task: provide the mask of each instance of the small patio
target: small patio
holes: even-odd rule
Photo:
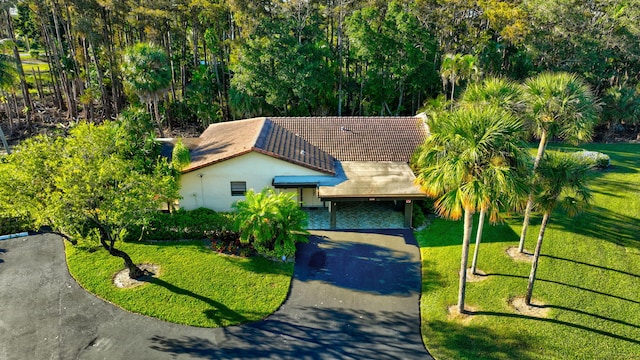
[[[398,209],[393,201],[378,201],[374,202],[360,201],[342,202],[337,212],[336,221],[336,229],[400,229],[405,228],[403,211]],[[327,208],[304,208],[308,215],[308,229],[313,230],[325,230],[330,229],[330,214]]]

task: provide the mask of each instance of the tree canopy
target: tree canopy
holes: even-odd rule
[[[53,103],[73,117],[77,116],[80,102],[88,119],[114,118],[128,105],[139,100],[125,97],[125,84],[130,83],[144,97],[159,95],[156,118],[163,117],[165,126],[188,123],[201,126],[214,122],[261,115],[413,115],[429,100],[444,92],[455,97],[460,80],[481,69],[486,76],[498,76],[520,81],[544,72],[565,72],[579,75],[603,100],[609,89],[632,89],[624,93],[635,99],[640,78],[640,28],[635,20],[640,16],[638,1],[542,1],[396,0],[389,2],[356,0],[232,1],[225,0],[132,2],[128,1],[60,1],[20,0],[15,23],[21,46],[26,42],[31,49],[44,49],[49,56],[52,80],[49,89]],[[633,112],[609,112],[609,123],[637,124]],[[633,98],[617,105],[635,103]]]
[[[115,242],[126,237],[127,231],[133,227],[144,226],[158,209],[164,198],[177,198],[177,186],[172,172],[166,169],[170,166],[163,160],[156,161],[153,171],[149,171],[121,151],[120,142],[127,136],[123,126],[112,121],[102,125],[80,124],[71,130],[69,136],[56,138],[38,136],[21,143],[13,154],[6,157],[0,167],[0,204],[3,212],[13,216],[23,215],[31,218],[35,226],[51,226],[53,230],[73,239],[95,236],[110,254],[124,259],[132,277],[140,276],[140,271],[126,254],[114,247]]]

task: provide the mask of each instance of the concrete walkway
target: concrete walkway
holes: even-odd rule
[[[289,299],[275,314],[260,322],[220,329],[195,328],[168,323],[124,311],[87,293],[69,276],[64,259],[62,239],[48,234],[0,241],[0,359],[300,359],[430,359],[420,338],[418,302],[420,283],[419,254],[411,233],[400,231],[382,233],[316,232],[309,243],[300,247]]]

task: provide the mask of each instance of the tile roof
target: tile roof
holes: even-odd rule
[[[329,174],[335,174],[335,160],[344,161],[379,161],[408,162],[415,150],[427,137],[427,129],[420,117],[273,117],[271,118],[258,118],[213,124],[205,130],[194,144],[198,144],[191,154],[192,160],[190,166],[183,171],[188,172],[253,151],[261,153]]]
[[[330,174],[335,174],[334,161],[335,159],[325,152],[266,118],[256,118],[230,122],[211,124],[199,137],[198,146],[191,153],[191,163],[183,172],[188,172],[241,155],[254,151],[322,172]]]
[[[421,117],[311,117],[303,118],[281,117],[271,117],[270,120],[304,139],[313,145],[325,151],[340,161],[383,161],[408,162],[418,146],[423,143],[427,135],[427,128]]]

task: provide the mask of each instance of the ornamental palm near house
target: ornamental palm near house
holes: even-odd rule
[[[416,149],[427,138],[427,128],[422,117],[308,117],[304,118],[282,117],[263,117],[210,125],[198,138],[182,139],[191,148],[191,164],[182,170],[180,207],[187,209],[204,207],[219,211],[230,211],[234,202],[244,199],[244,193],[250,189],[258,192],[265,188],[272,188],[282,192],[293,192],[301,206],[329,211],[330,227],[335,229],[340,205],[353,202],[394,202],[404,210],[404,227],[410,227],[413,201],[425,198],[425,193],[414,183],[415,177],[409,165],[409,160]]]

